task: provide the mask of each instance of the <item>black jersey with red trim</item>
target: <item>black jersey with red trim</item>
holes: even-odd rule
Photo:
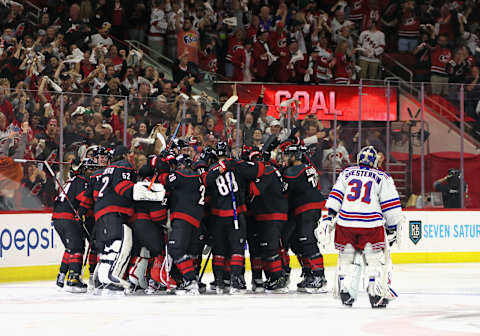
[[[164,181],[162,181],[168,193],[168,206],[170,210],[170,220],[179,219],[183,220],[198,228],[200,227],[200,222],[204,216],[205,194],[206,189],[204,185],[200,174],[190,170],[177,170],[167,176],[163,176]]]
[[[76,197],[86,190],[88,186],[88,181],[85,177],[78,175],[68,181],[63,188],[66,193],[66,195],[61,189],[58,195],[55,199],[53,209],[52,219],[69,219],[73,220],[75,217],[75,213],[72,207],[73,206],[77,212],[79,208],[80,203]],[[72,206],[70,204],[68,200],[70,200]]]
[[[103,173],[104,168],[100,168],[102,169],[97,170],[90,175],[87,180],[87,188],[78,195],[77,194],[77,199],[79,202],[79,214],[84,214],[88,217],[94,217],[93,211],[93,207],[94,203],[93,194],[96,181],[100,179]]]
[[[120,213],[131,217],[134,213],[133,186],[137,179],[137,175],[135,170],[130,163],[124,160],[120,160],[113,163],[104,169],[102,175],[96,178],[93,194],[95,219],[97,220],[103,216],[110,213]]]
[[[250,195],[253,199],[249,208],[257,221],[288,221],[288,201],[286,193],[286,186],[283,180],[282,175],[278,169],[270,165],[266,165],[264,173],[262,177],[256,180],[254,184],[250,186]]]
[[[263,162],[248,162],[241,160],[226,159],[224,162],[227,168],[227,170],[220,174],[220,165],[218,164],[211,167],[204,179],[204,183],[207,187],[207,191],[210,196],[210,211],[211,215],[221,217],[234,217],[231,189],[235,196],[237,208],[237,213],[242,213],[247,211],[245,202],[246,196],[250,182],[263,175],[265,166]]]
[[[312,165],[301,164],[296,166],[291,166],[284,170],[283,177],[286,184],[288,196],[289,208],[293,211],[295,216],[306,211],[315,209],[317,210],[323,208],[321,203],[324,199],[318,187],[319,179],[318,173]]]

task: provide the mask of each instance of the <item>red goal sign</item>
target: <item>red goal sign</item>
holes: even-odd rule
[[[390,88],[390,98],[387,97],[387,87],[362,87],[361,115],[360,113],[359,90],[359,85],[344,86],[328,85],[298,85],[276,84],[266,84],[263,103],[268,106],[268,114],[277,117],[279,113],[288,109],[279,105],[284,101],[292,98],[299,101],[298,119],[302,120],[308,115],[314,113],[319,120],[333,120],[336,112],[338,120],[351,121],[361,120],[372,121],[387,121],[388,99],[390,102],[390,121],[397,121],[397,93],[395,88]],[[256,102],[261,90],[261,84],[236,84],[240,103],[245,104]]]

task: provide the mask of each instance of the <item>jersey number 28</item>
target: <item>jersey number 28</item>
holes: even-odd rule
[[[371,200],[371,197],[372,181],[368,181],[367,183],[363,184],[362,181],[357,179],[353,179],[347,184],[351,187],[350,191],[351,193],[347,195],[347,199],[350,201],[355,201],[360,198],[362,191],[362,185],[363,185],[364,193],[362,199],[361,197],[361,202],[365,203],[370,204]]]

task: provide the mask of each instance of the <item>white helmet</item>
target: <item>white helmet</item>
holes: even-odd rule
[[[373,168],[377,168],[378,164],[379,157],[378,153],[373,146],[367,146],[363,148],[362,148],[358,154],[357,157],[357,165],[359,165],[368,166]]]

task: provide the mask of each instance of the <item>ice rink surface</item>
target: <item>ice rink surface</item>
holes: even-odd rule
[[[393,287],[401,296],[384,310],[371,310],[366,294],[362,292],[353,308],[345,308],[329,294],[308,295],[294,293],[300,270],[293,270],[290,295],[249,294],[241,296],[228,296],[205,295],[197,297],[183,297],[167,295],[151,296],[118,296],[110,297],[58,292],[53,282],[43,282],[0,284],[0,335],[49,335],[97,335],[101,336],[132,335],[172,336],[177,335],[261,336],[294,335],[350,335],[455,336],[480,335],[480,264],[471,263],[467,264],[438,264],[394,265]],[[326,268],[326,273],[331,287],[335,268]],[[206,280],[211,281],[211,275],[206,273]]]

